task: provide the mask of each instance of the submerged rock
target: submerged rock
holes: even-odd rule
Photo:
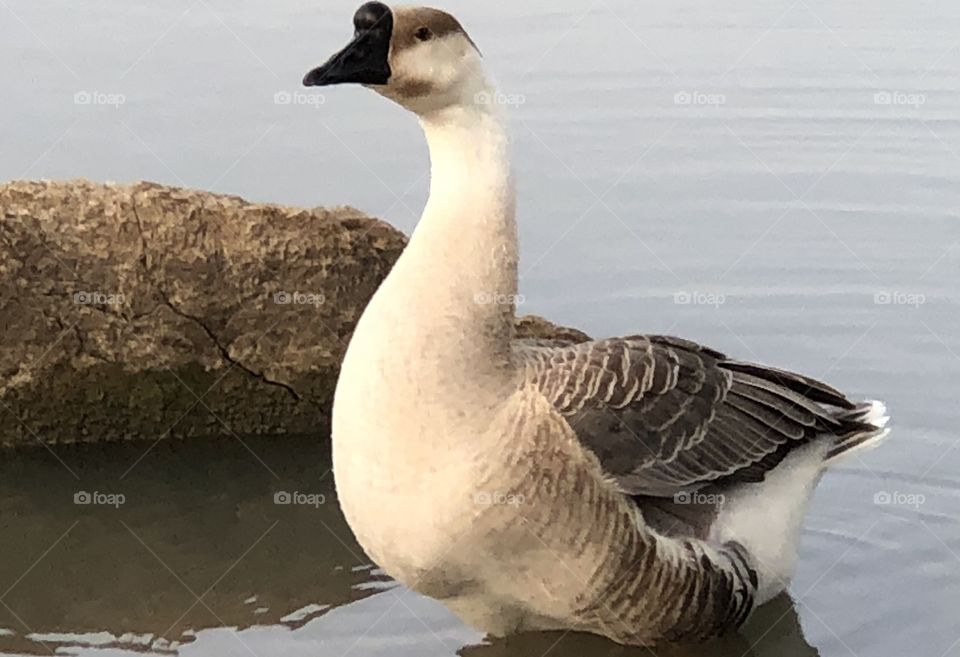
[[[340,359],[361,311],[406,245],[403,233],[352,208],[306,209],[247,202],[239,198],[145,183],[127,186],[72,182],[15,182],[0,187],[0,445],[235,435],[326,432]],[[553,325],[538,318],[520,321],[520,333],[551,338]],[[576,335],[563,329],[557,336]]]

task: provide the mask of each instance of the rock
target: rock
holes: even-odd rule
[[[340,356],[362,309],[405,246],[405,237],[390,226],[350,208],[308,210],[248,203],[238,198],[142,183],[131,186],[100,185],[87,182],[19,182],[0,187],[0,329],[0,412],[4,412],[0,443],[69,442],[224,434],[321,432],[330,407]]]
[[[326,433],[340,358],[362,310],[407,243],[401,232],[352,208],[304,209],[247,202],[239,198],[145,183],[126,186],[71,182],[14,182],[0,187],[0,445],[175,438],[222,435]],[[521,333],[533,337],[568,337],[576,334],[538,318],[520,320]]]
[[[577,343],[586,342],[592,339],[586,333],[572,328],[559,326],[539,316],[530,315],[517,318],[516,329],[518,338],[542,340],[565,340]]]

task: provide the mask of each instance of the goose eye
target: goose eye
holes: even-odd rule
[[[433,35],[429,28],[425,27],[421,27],[415,34],[415,37],[420,41],[427,41],[431,39]]]

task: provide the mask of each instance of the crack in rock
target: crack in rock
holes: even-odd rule
[[[157,288],[157,292],[163,300],[165,305],[176,315],[194,323],[207,335],[222,357],[232,367],[236,367],[256,379],[268,385],[280,387],[289,393],[296,402],[301,402],[301,397],[289,384],[269,379],[265,374],[256,372],[231,355],[215,333],[204,321],[181,310],[172,302],[167,294],[161,289]]]

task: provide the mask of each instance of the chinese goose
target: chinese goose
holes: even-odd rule
[[[334,471],[342,510],[366,553],[400,583],[443,602],[468,623],[495,636],[522,630],[576,630],[597,633],[626,644],[649,645],[672,640],[705,639],[739,627],[754,607],[783,591],[793,572],[801,522],[812,491],[826,467],[841,456],[879,442],[887,419],[881,402],[854,403],[830,386],[797,374],[737,360],[687,340],[660,336],[635,336],[584,343],[515,340],[513,333],[517,287],[517,234],[508,135],[478,49],[459,22],[441,10],[367,3],[356,12],[353,42],[303,79],[306,86],[360,83],[418,115],[429,144],[432,171],[429,200],[407,248],[362,315],[345,356],[332,410]]]

